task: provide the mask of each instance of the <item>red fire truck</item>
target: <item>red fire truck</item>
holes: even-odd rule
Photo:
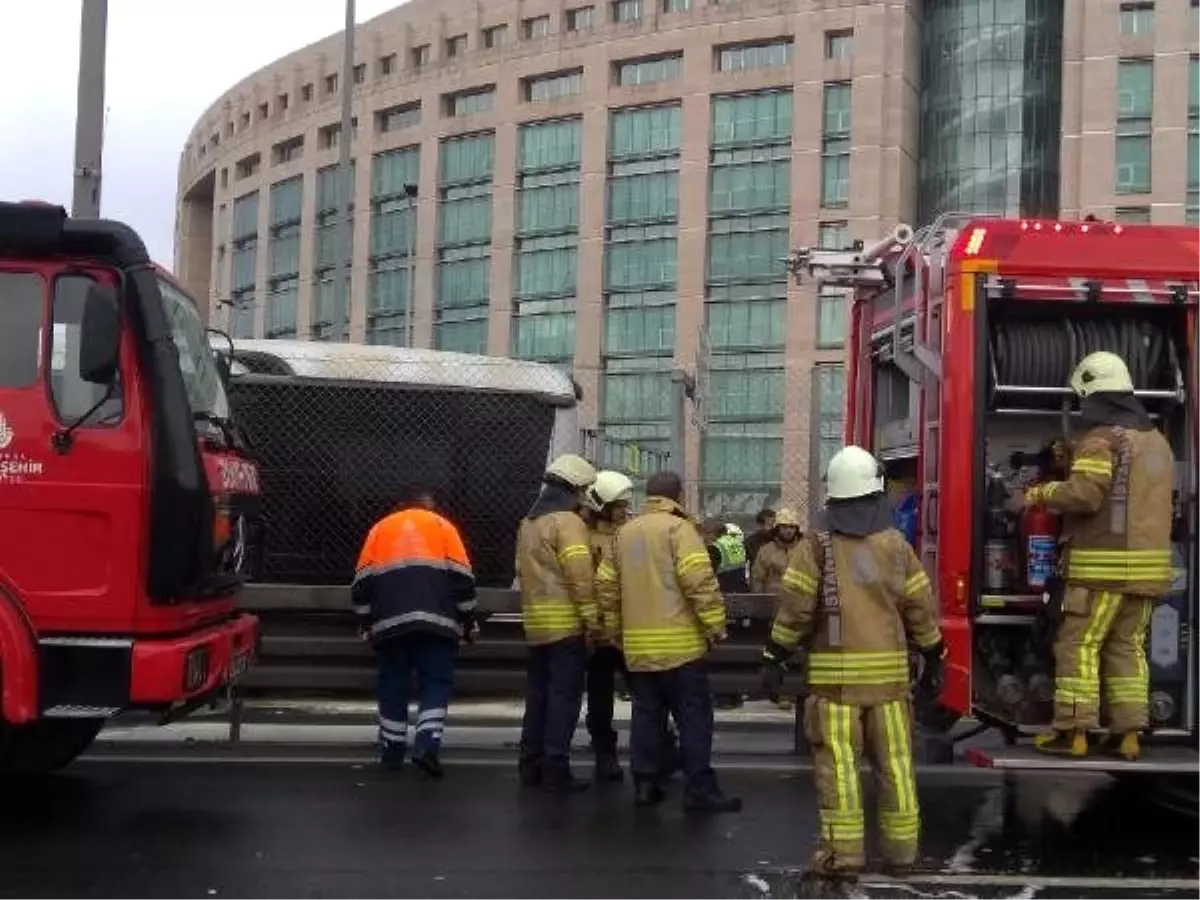
[[[1175,739],[1182,747],[1151,748],[1136,765],[1087,757],[1087,766],[1187,772],[1196,773],[1197,663],[1193,634],[1197,613],[1197,345],[1200,233],[1196,228],[1078,222],[1006,220],[947,215],[919,233],[901,225],[880,243],[843,252],[801,249],[792,268],[850,296],[846,440],[871,449],[887,466],[889,476],[910,485],[919,498],[918,551],[936,587],[948,652],[947,679],[942,699],[947,725],[963,716],[1000,729],[1009,740],[1004,751],[968,753],[980,765],[1041,768],[1056,763],[1020,743],[1020,734],[1045,729],[1052,715],[1053,672],[1045,619],[1047,570],[1052,571],[1056,523],[1050,518],[1010,513],[1005,502],[1013,491],[1060,470],[1063,459],[1048,450],[1056,439],[1070,442],[1074,412],[1067,380],[1078,359],[1095,350],[1114,350],[1127,360],[1140,398],[1173,444],[1175,456],[1174,588],[1153,611],[1148,650],[1154,737],[1163,744]]]
[[[257,648],[257,621],[235,609],[235,595],[253,559],[257,538],[259,473],[229,415],[223,380],[196,305],[171,278],[151,263],[141,239],[127,226],[103,220],[69,219],[62,208],[40,203],[0,203],[0,773],[46,771],[65,765],[86,749],[108,717],[131,708],[157,711],[167,720],[217,698],[250,666]]]

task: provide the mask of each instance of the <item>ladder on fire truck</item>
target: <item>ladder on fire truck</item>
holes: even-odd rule
[[[940,476],[941,392],[944,300],[946,259],[959,233],[968,221],[988,217],[973,213],[942,213],[931,224],[916,231],[901,223],[886,237],[867,248],[859,241],[851,250],[797,249],[789,260],[789,269],[798,282],[806,273],[822,286],[852,290],[854,303],[869,303],[893,286],[894,308],[892,318],[892,362],[911,380],[923,386],[918,410],[921,453],[920,554],[923,566],[936,583],[938,556],[937,523]],[[913,326],[912,347],[903,348],[900,339],[901,313],[907,269],[912,268]]]

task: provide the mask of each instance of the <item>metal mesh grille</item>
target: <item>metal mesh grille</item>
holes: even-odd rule
[[[352,579],[357,556],[370,526],[394,507],[404,488],[421,485],[433,488],[443,510],[461,531],[481,586],[509,587],[513,579],[513,550],[517,525],[537,494],[555,426],[556,407],[538,394],[389,383],[381,370],[379,381],[322,380],[266,373],[246,353],[237,358],[260,371],[234,377],[230,387],[231,404],[260,465],[264,489],[264,544],[260,582],[344,585]]]

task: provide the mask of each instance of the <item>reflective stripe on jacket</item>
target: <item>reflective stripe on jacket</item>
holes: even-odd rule
[[[1048,484],[1042,489],[1046,507],[1064,515],[1062,536],[1066,544],[1066,577],[1069,582],[1090,588],[1154,596],[1168,591],[1174,576],[1171,559],[1171,531],[1174,460],[1168,440],[1156,429],[1140,430],[1112,427],[1091,428],[1076,446],[1067,481]]]
[[[629,668],[634,671],[666,671],[704,657],[711,643],[726,633],[725,605],[707,552],[696,528],[677,504],[664,498],[650,498],[641,515],[623,525],[617,533],[613,558],[602,562],[595,578],[607,635],[621,644]]]
[[[517,574],[520,586],[524,632],[528,643],[534,645],[547,644],[585,633],[599,635],[600,629],[599,616],[594,594],[592,551],[587,525],[576,512],[557,511],[522,520],[517,537]]]
[[[781,581],[780,606],[770,632],[770,642],[788,653],[801,644],[809,646],[808,680],[813,693],[843,704],[870,705],[903,699],[909,690],[908,641],[924,649],[936,646],[941,640],[930,580],[901,532],[891,528],[860,538],[834,533],[829,541],[834,557],[837,592],[837,610],[825,607],[823,593],[823,552],[817,534],[806,535],[793,549]],[[828,626],[835,614],[839,621],[835,629]]]
[[[373,641],[378,641],[411,631],[425,632],[460,637],[464,620],[476,610],[475,584],[471,567],[461,537],[453,524],[435,512],[421,508],[410,508],[386,516],[371,529],[362,548],[351,590],[352,600],[361,625],[367,628]]]

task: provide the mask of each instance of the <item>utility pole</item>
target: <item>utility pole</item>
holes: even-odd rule
[[[77,100],[72,211],[73,217],[98,218],[100,214],[101,180],[105,109],[106,41],[108,0],[82,0]]]
[[[345,313],[343,322],[339,324],[339,333],[350,319],[351,311],[351,260],[353,227],[352,222],[352,204],[355,191],[351,175],[351,145],[353,136],[352,119],[352,97],[354,85],[355,0],[345,0],[345,23],[342,70],[340,75],[341,93],[341,121],[339,137],[338,179],[340,195],[339,240],[339,260],[335,278],[335,296],[339,287],[345,291]]]
[[[407,278],[407,294],[405,302],[405,327],[406,337],[405,346],[411,349],[414,345],[415,330],[413,321],[415,305],[416,273],[416,232],[419,188],[416,184],[407,183],[404,188],[408,201],[408,235],[407,258],[408,267]]]

